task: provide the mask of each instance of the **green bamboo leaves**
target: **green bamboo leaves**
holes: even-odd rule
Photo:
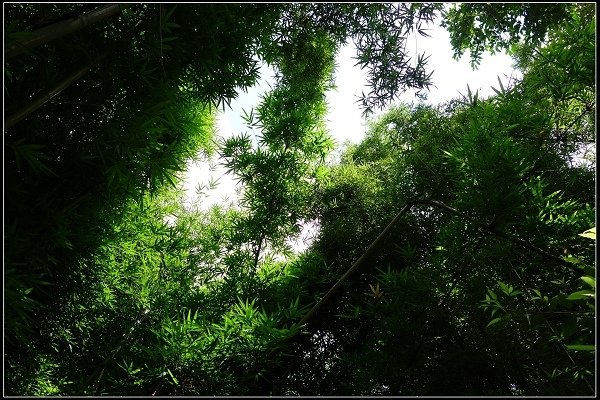
[[[596,228],[594,227],[587,230],[580,234],[578,235],[580,236],[594,240],[596,240]]]

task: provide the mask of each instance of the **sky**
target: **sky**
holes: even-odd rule
[[[424,52],[430,56],[428,63],[429,71],[433,70],[432,80],[435,86],[430,91],[425,102],[429,104],[437,104],[467,93],[467,83],[472,92],[479,90],[480,97],[486,97],[493,94],[492,86],[498,88],[498,76],[506,87],[509,79],[520,77],[520,73],[512,68],[512,59],[505,54],[484,54],[482,61],[476,70],[471,69],[468,52],[457,61],[452,58],[453,54],[448,33],[439,26],[429,25],[427,32],[431,37],[423,37],[416,33],[407,39],[408,54],[416,55]],[[360,70],[353,58],[356,54],[355,47],[351,44],[340,49],[336,59],[337,68],[335,74],[336,90],[326,93],[329,111],[326,117],[329,133],[338,145],[348,141],[358,144],[365,135],[366,123],[362,116],[362,111],[356,101],[363,90],[367,93],[366,78],[366,71]],[[185,177],[186,202],[190,203],[196,200],[202,209],[208,209],[212,204],[235,203],[236,195],[236,183],[218,164],[218,159],[213,159],[213,171],[206,162],[190,162]],[[238,98],[232,101],[231,108],[219,113],[217,120],[217,135],[224,138],[244,132],[251,133],[242,120],[243,110],[248,112],[260,102],[260,96],[268,92],[273,81],[273,70],[264,64],[260,71],[261,80],[255,86],[239,94]],[[198,196],[195,189],[199,185],[206,185],[210,179],[217,181],[217,188]],[[400,101],[409,102],[418,102],[413,93],[408,92],[400,97]],[[373,116],[381,114],[381,110]]]

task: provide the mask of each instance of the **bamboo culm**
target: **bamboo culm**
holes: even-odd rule
[[[48,43],[56,39],[77,31],[85,27],[108,18],[119,13],[130,5],[126,4],[111,4],[103,7],[95,11],[62,21],[56,23],[37,30],[31,33],[28,38],[5,45],[4,53],[5,61],[40,45]]]

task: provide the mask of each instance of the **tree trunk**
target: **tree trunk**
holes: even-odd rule
[[[18,111],[14,114],[5,119],[5,130],[11,127],[35,111],[48,101],[63,91],[87,73],[94,66],[108,55],[109,51],[107,50],[87,65],[74,72],[69,76],[58,84],[52,89],[37,98],[27,106]]]
[[[40,29],[32,33],[30,37],[21,41],[11,43],[5,46],[4,54],[5,61],[28,50],[40,45],[74,32],[84,27],[88,26],[112,16],[120,12],[124,9],[130,6],[127,4],[113,4],[101,8],[95,11],[59,22]]]

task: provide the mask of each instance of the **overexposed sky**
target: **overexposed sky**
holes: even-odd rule
[[[432,87],[425,103],[438,104],[467,93],[467,83],[473,93],[478,89],[482,98],[493,94],[491,86],[498,88],[498,75],[506,88],[509,77],[515,78],[521,76],[519,72],[512,69],[512,58],[504,54],[491,55],[486,52],[477,70],[471,70],[468,53],[458,61],[453,60],[449,36],[443,27],[429,25],[427,33],[432,37],[424,37],[417,34],[409,36],[407,43],[408,53],[416,60],[416,55],[424,52],[430,56],[428,63],[429,71],[433,70],[432,81],[436,87]],[[336,60],[337,65],[335,79],[337,89],[326,94],[329,110],[326,117],[328,130],[338,146],[348,140],[358,144],[364,136],[366,124],[362,117],[362,112],[357,101],[360,94],[368,91],[365,71],[361,71],[353,58],[357,55],[354,47],[351,43],[339,50]],[[190,163],[185,185],[188,201],[195,198],[199,199],[201,208],[206,209],[215,203],[222,204],[225,200],[236,201],[235,181],[218,166],[211,172],[207,163]],[[249,89],[247,93],[242,92],[236,100],[232,101],[231,108],[219,114],[217,122],[218,136],[225,137],[245,132],[254,133],[244,125],[242,109],[248,111],[259,104],[261,94],[265,94],[273,83],[273,70],[267,66],[263,66],[260,71],[261,79],[255,87]],[[217,188],[199,197],[194,194],[196,185],[207,184],[211,178],[219,183]],[[403,95],[400,100],[409,103],[419,101],[409,92]],[[213,164],[218,164],[218,160],[213,160]]]
[[[468,52],[458,61],[454,60],[449,35],[445,29],[438,26],[429,25],[426,32],[432,37],[424,37],[416,33],[407,39],[407,53],[412,56],[413,61],[417,59],[417,55],[424,52],[430,56],[428,60],[428,71],[433,71],[432,79],[433,85],[427,95],[426,103],[436,105],[460,96],[459,91],[466,96],[468,84],[473,94],[478,89],[480,98],[495,94],[490,86],[499,87],[497,77],[500,77],[505,87],[510,77],[516,78],[522,75],[512,68],[512,59],[504,53],[492,55],[486,52],[477,70],[471,70]],[[358,66],[354,66],[356,50],[352,44],[341,49],[336,60],[338,67],[336,77],[337,90],[328,93],[329,112],[327,116],[327,125],[331,134],[339,145],[347,140],[358,144],[365,135],[365,122],[362,117],[362,112],[356,102],[363,90],[367,93],[366,78],[366,71],[361,71]],[[417,104],[418,100],[414,95],[414,91],[408,91],[400,97],[400,101]],[[377,111],[373,117],[382,114]]]

